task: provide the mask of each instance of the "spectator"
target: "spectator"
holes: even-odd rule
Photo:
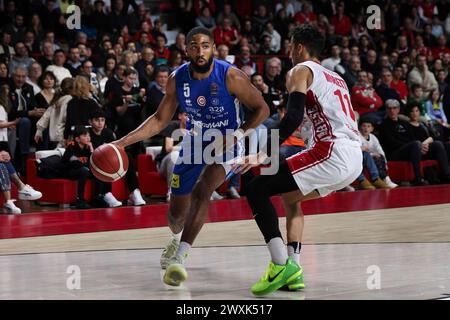
[[[238,44],[240,37],[237,30],[232,26],[231,21],[230,19],[226,18],[225,18],[222,23],[222,24],[216,27],[213,32],[214,39],[216,46],[223,44],[229,47],[231,47]]]
[[[351,33],[352,29],[352,25],[350,21],[349,17],[344,14],[344,3],[340,2],[337,7],[337,14],[332,17],[331,18],[331,24],[334,26],[335,30],[335,34],[343,36],[348,35]]]
[[[155,74],[155,80],[148,88],[147,96],[145,104],[145,119],[155,113],[164,96],[165,96],[166,88],[169,77],[170,71],[166,66],[161,66],[156,69]]]
[[[388,69],[384,69],[381,74],[381,84],[375,88],[377,93],[380,97],[385,104],[387,100],[392,99],[396,100],[400,102],[401,101],[399,93],[395,90],[396,89],[391,88],[392,78],[392,72]]]
[[[187,61],[186,50],[186,38],[184,33],[178,33],[175,40],[175,44],[174,42],[170,47],[169,45],[169,49],[172,53],[172,51],[176,50],[181,53],[183,61]]]
[[[173,72],[174,71],[184,63],[183,58],[183,56],[180,51],[176,50],[174,50],[170,52],[170,54],[168,64],[168,66],[170,70],[170,72]]]
[[[264,28],[264,31],[262,35],[267,35],[272,38],[271,39],[271,47],[270,47],[272,51],[277,52],[280,50],[281,46],[281,37],[279,33],[274,29],[274,24],[270,21],[268,22],[267,22]]]
[[[444,112],[443,103],[441,99],[440,91],[437,89],[431,92],[425,104],[427,115],[430,119],[432,124],[438,131],[441,137],[442,141],[446,142],[449,140],[450,132],[450,125]]]
[[[278,107],[281,103],[282,97],[281,92],[277,90],[273,87],[272,88],[264,81],[263,77],[259,74],[256,73],[251,76],[251,81],[254,86],[260,91],[264,99],[268,105],[270,109],[270,117],[263,123],[268,129],[272,129],[276,127],[276,126],[280,120],[278,111]]]
[[[37,144],[41,143],[43,139],[43,132],[48,129],[49,141],[48,146],[50,150],[59,147],[65,147],[64,134],[66,122],[67,108],[69,101],[71,101],[74,88],[74,82],[73,78],[67,78],[62,81],[60,89],[56,93],[49,106],[43,115],[36,124],[36,132],[34,139]]]
[[[257,54],[260,55],[274,55],[277,53],[271,49],[272,47],[272,41],[271,37],[267,35],[263,35],[262,38],[262,45],[258,51]]]
[[[80,51],[78,47],[71,47],[69,50],[69,58],[65,64],[64,67],[69,70],[70,74],[71,72],[72,77],[74,77],[78,74],[78,70],[81,66],[81,62]]]
[[[9,99],[9,87],[6,83],[0,86],[0,147],[3,143],[9,145],[3,149],[10,152],[11,149],[14,155],[15,149],[15,132],[16,128],[21,118],[17,118],[12,121],[8,121],[8,116],[11,112],[12,106],[11,102]]]
[[[408,105],[417,105],[419,108],[422,118],[423,116],[422,121],[425,121],[424,122],[429,120],[426,107],[425,102],[427,96],[423,93],[423,89],[419,84],[418,86],[417,84],[412,86],[407,102]]]
[[[23,42],[17,42],[15,45],[15,54],[12,58],[9,64],[9,72],[12,73],[12,71],[19,67],[23,68],[23,69],[27,70],[31,63],[35,61],[34,59],[28,56],[28,51],[26,47]]]
[[[214,18],[211,14],[211,12],[208,6],[204,6],[201,10],[200,15],[196,18],[195,22],[196,26],[199,26],[204,27],[210,30],[211,32],[216,27],[216,23]]]
[[[66,123],[64,131],[64,139],[68,140],[72,131],[75,126],[83,126],[88,125],[89,118],[91,114],[99,108],[99,105],[92,98],[91,89],[89,81],[86,77],[82,76],[77,76],[74,81],[73,98],[68,102],[67,106],[67,110]]]
[[[155,64],[158,65],[163,64],[167,64],[170,55],[170,51],[169,50],[166,46],[166,40],[165,38],[161,36],[157,36],[156,39],[156,46],[154,51],[155,59]]]
[[[330,57],[325,59],[321,61],[322,66],[323,66],[329,70],[334,71],[336,66],[341,62],[340,53],[341,55],[341,50],[339,46],[337,45],[333,45],[331,49],[331,55]]]
[[[440,70],[437,72],[437,76],[438,88],[439,92],[445,92],[447,88],[449,85],[450,84],[446,82],[447,72],[446,74],[445,70]]]
[[[109,79],[110,78],[114,76],[114,71],[117,63],[116,59],[114,55],[107,55],[105,58],[105,62],[103,66],[99,68],[98,67],[97,73],[100,79],[104,80],[104,83]],[[103,84],[103,88],[102,86],[101,91],[103,94],[105,84]]]
[[[9,97],[12,103],[11,111],[9,115],[9,119],[14,120],[20,118],[17,128],[17,135],[19,139],[20,163],[16,166],[22,174],[25,173],[25,162],[26,158],[30,152],[30,139],[34,134],[33,130],[35,124],[45,111],[45,109],[37,107],[32,86],[26,83],[26,70],[19,67],[13,71],[12,80],[10,84]]]
[[[115,68],[113,77],[109,78],[105,85],[104,95],[106,102],[106,103],[110,103],[114,94],[114,92],[119,92],[122,85],[123,84],[124,74],[126,67],[124,63],[118,62],[120,63],[117,63]]]
[[[381,69],[377,63],[377,54],[375,50],[371,49],[367,51],[367,55],[363,61],[362,69],[373,74],[374,78],[377,79],[379,78],[381,71]]]
[[[124,81],[119,91],[112,93],[114,94],[110,105],[113,123],[118,127],[115,131],[119,139],[138,127],[141,123],[141,114],[143,98],[145,95],[146,90],[137,88],[135,84],[138,78],[137,71],[133,68],[127,68],[124,73]],[[140,151],[140,143],[135,144],[130,146],[128,150],[135,158]]]
[[[113,0],[115,5],[111,7],[111,12],[109,15],[109,23],[112,33],[116,33],[129,23],[128,10],[124,5],[124,1],[122,0]]]
[[[396,100],[391,99],[386,101],[386,108],[388,117],[383,122],[380,129],[381,141],[384,150],[388,161],[409,161],[412,163],[415,177],[412,183],[419,186],[428,184],[428,182],[423,179],[420,168],[420,162],[422,158],[422,145],[421,141],[416,140],[414,136],[409,122],[399,119],[400,103]]]
[[[351,94],[351,102],[353,107],[355,111],[357,111],[360,117],[371,121],[377,125],[381,123],[385,116],[385,111],[379,109],[383,106],[383,102],[369,82],[368,80],[367,71],[359,71],[358,74],[358,81],[352,89]]]
[[[53,99],[55,94],[55,88],[56,78],[53,73],[49,71],[45,71],[39,79],[38,83],[41,89],[41,91],[35,95],[36,104],[37,108],[42,108],[47,109],[50,103]]]
[[[9,34],[11,35],[12,43],[16,43],[24,40],[25,32],[26,30],[24,22],[24,15],[21,13],[16,13],[14,18],[14,22],[9,24],[5,26],[4,30]]]
[[[93,28],[97,30],[98,35],[102,34],[110,29],[109,23],[109,19],[105,12],[104,5],[105,7],[105,2],[101,0],[96,0],[94,3],[95,10],[89,15],[89,20],[92,27]]]
[[[9,59],[13,56],[15,55],[15,51],[13,47],[10,45],[12,44],[11,37],[11,33],[10,35],[7,31],[3,30],[3,31],[1,34],[0,53],[0,55],[4,55],[8,57]]]
[[[29,66],[28,70],[28,74],[27,78],[26,83],[32,86],[33,87],[33,91],[35,95],[39,93],[41,90],[41,88],[39,84],[38,85],[39,79],[42,75],[42,69],[40,64],[36,62],[34,62]]]
[[[424,124],[419,121],[420,116],[420,112],[419,107],[415,105],[411,105],[408,109],[409,120],[413,137],[415,140],[421,143],[421,159],[430,159],[437,160],[441,169],[442,177],[441,181],[446,183],[450,182],[450,178],[449,163],[447,153],[442,141],[435,140],[430,133],[429,129]]]
[[[401,66],[397,66],[394,70],[392,77],[392,80],[390,84],[390,88],[396,90],[399,95],[400,99],[404,105],[406,103],[409,91],[405,81],[403,81],[404,75],[403,70]]]
[[[312,24],[316,23],[317,19],[317,15],[313,12],[312,7],[309,2],[305,1],[303,3],[301,11],[297,12],[294,16],[294,20],[297,25],[306,24]]]
[[[357,81],[358,73],[361,69],[361,63],[360,58],[356,56],[352,56],[350,59],[350,64],[347,68],[343,66],[340,64],[336,66],[336,72],[341,75],[341,76],[346,83],[350,91],[353,87],[355,85]]]
[[[64,66],[66,58],[64,51],[60,49],[61,50],[56,50],[54,56],[54,64],[47,67],[45,71],[51,71],[56,76],[57,82],[57,86],[59,86],[62,80],[68,77],[72,77],[70,71],[66,68]]]
[[[235,61],[235,65],[240,69],[244,66],[250,66],[253,71],[253,73],[257,71],[257,67],[255,62],[251,60],[250,47],[248,46],[241,46],[240,53],[236,58]]]
[[[217,59],[220,60],[228,62],[227,58],[229,55],[229,49],[227,45],[223,44],[222,44],[218,46],[217,47],[217,51],[216,49],[217,55]]]
[[[447,40],[445,36],[443,35],[442,35],[437,38],[437,46],[431,49],[432,50],[433,58],[436,59],[442,59],[442,55],[448,53],[450,53],[450,48],[448,48],[446,44]]]
[[[254,28],[253,27],[252,21],[250,19],[246,19],[244,22],[243,27],[241,31],[241,40],[246,39],[248,42],[247,46],[248,45],[249,45],[252,53],[256,53],[258,46],[257,35]],[[241,42],[241,46],[243,45]]]
[[[259,35],[263,33],[263,28],[266,24],[268,22],[272,20],[272,18],[268,12],[267,7],[263,4],[259,4],[256,13],[252,18],[252,26],[254,29],[255,35]]]
[[[105,127],[105,114],[101,109],[91,114],[89,122],[90,126],[89,132],[94,150],[103,144],[113,142],[116,138],[114,132],[110,129]],[[127,204],[134,206],[138,206],[145,205],[146,203],[143,198],[138,187],[138,181],[136,171],[135,161],[130,161],[132,155],[128,154],[129,162],[128,169],[125,176],[125,180],[128,190],[131,190]],[[115,207],[119,203],[111,193],[112,187],[111,183],[103,183],[103,188],[100,192],[98,198],[102,198],[109,207]]]
[[[19,177],[14,167],[11,162],[11,158],[9,153],[4,149],[4,144],[0,144],[0,189],[3,194],[5,200],[4,209],[7,213],[19,214],[21,213],[21,209],[15,206],[14,201],[16,200],[11,199],[11,180],[13,180],[16,185],[18,189],[18,196],[20,200],[36,200],[42,197],[42,193],[33,189],[32,187],[23,183]]]
[[[422,86],[424,95],[428,95],[433,90],[438,88],[437,82],[433,73],[429,71],[428,66],[426,61],[426,57],[422,56],[423,55],[418,55],[416,59],[416,66],[410,72],[408,76],[408,84],[410,88],[415,84]]]
[[[236,14],[232,11],[232,7],[230,3],[225,3],[223,7],[223,10],[219,12],[217,19],[217,24],[222,24],[223,20],[228,18],[231,23],[232,27],[233,27],[238,30],[242,29],[241,28],[241,25],[239,19]]]
[[[360,138],[362,146],[361,148],[363,153],[363,167],[369,172],[372,183],[362,173],[357,179],[361,188],[366,190],[377,189],[388,189],[397,187],[398,185],[393,183],[387,175],[387,168],[385,154],[376,136],[372,134],[374,127],[370,120],[361,119],[359,124]]]

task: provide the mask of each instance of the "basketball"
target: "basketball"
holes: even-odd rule
[[[95,149],[90,159],[90,165],[91,171],[95,177],[104,182],[112,182],[116,181],[125,176],[128,169],[128,159],[127,155],[123,149],[116,146],[112,144],[104,144],[99,147]]]

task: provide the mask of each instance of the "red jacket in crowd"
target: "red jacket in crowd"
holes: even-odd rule
[[[352,88],[351,97],[351,102],[354,110],[358,112],[360,116],[365,113],[377,111],[382,106],[383,102],[382,100],[375,91],[374,87],[368,87],[357,84]]]

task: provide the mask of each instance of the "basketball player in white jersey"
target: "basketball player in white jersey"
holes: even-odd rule
[[[310,25],[303,25],[295,28],[291,38],[291,58],[294,66],[287,75],[286,84],[289,94],[286,114],[279,125],[280,145],[288,138],[301,123],[305,114],[311,124],[310,136],[303,137],[311,141],[307,149],[292,156],[282,163],[276,175],[262,175],[254,179],[248,186],[247,198],[258,226],[263,234],[271,256],[269,266],[261,279],[251,287],[251,291],[256,295],[264,295],[284,287],[293,290],[303,288],[303,271],[297,262],[303,229],[303,215],[300,210],[300,202],[307,200],[325,196],[348,185],[356,179],[362,171],[362,154],[359,141],[357,124],[350,100],[350,94],[345,82],[339,75],[321,66],[317,59],[323,48],[324,38],[318,29]],[[281,194],[286,212],[288,229],[287,236],[287,251],[279,229],[277,213],[269,197]],[[262,162],[265,157],[250,155],[234,167],[235,172],[244,172],[254,166],[255,158]]]

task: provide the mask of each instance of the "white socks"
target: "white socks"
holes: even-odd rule
[[[285,245],[282,239],[283,238],[278,237],[270,240],[268,244],[267,243],[268,247],[271,257],[271,259],[274,264],[281,265],[285,265],[288,258]]]
[[[183,231],[180,231],[180,232],[176,234],[174,233],[172,233],[172,237],[178,241],[178,243],[181,239],[181,236]]]
[[[182,241],[179,246],[178,250],[176,254],[177,257],[181,257],[183,259],[187,256],[191,247],[191,245],[189,243]]]

